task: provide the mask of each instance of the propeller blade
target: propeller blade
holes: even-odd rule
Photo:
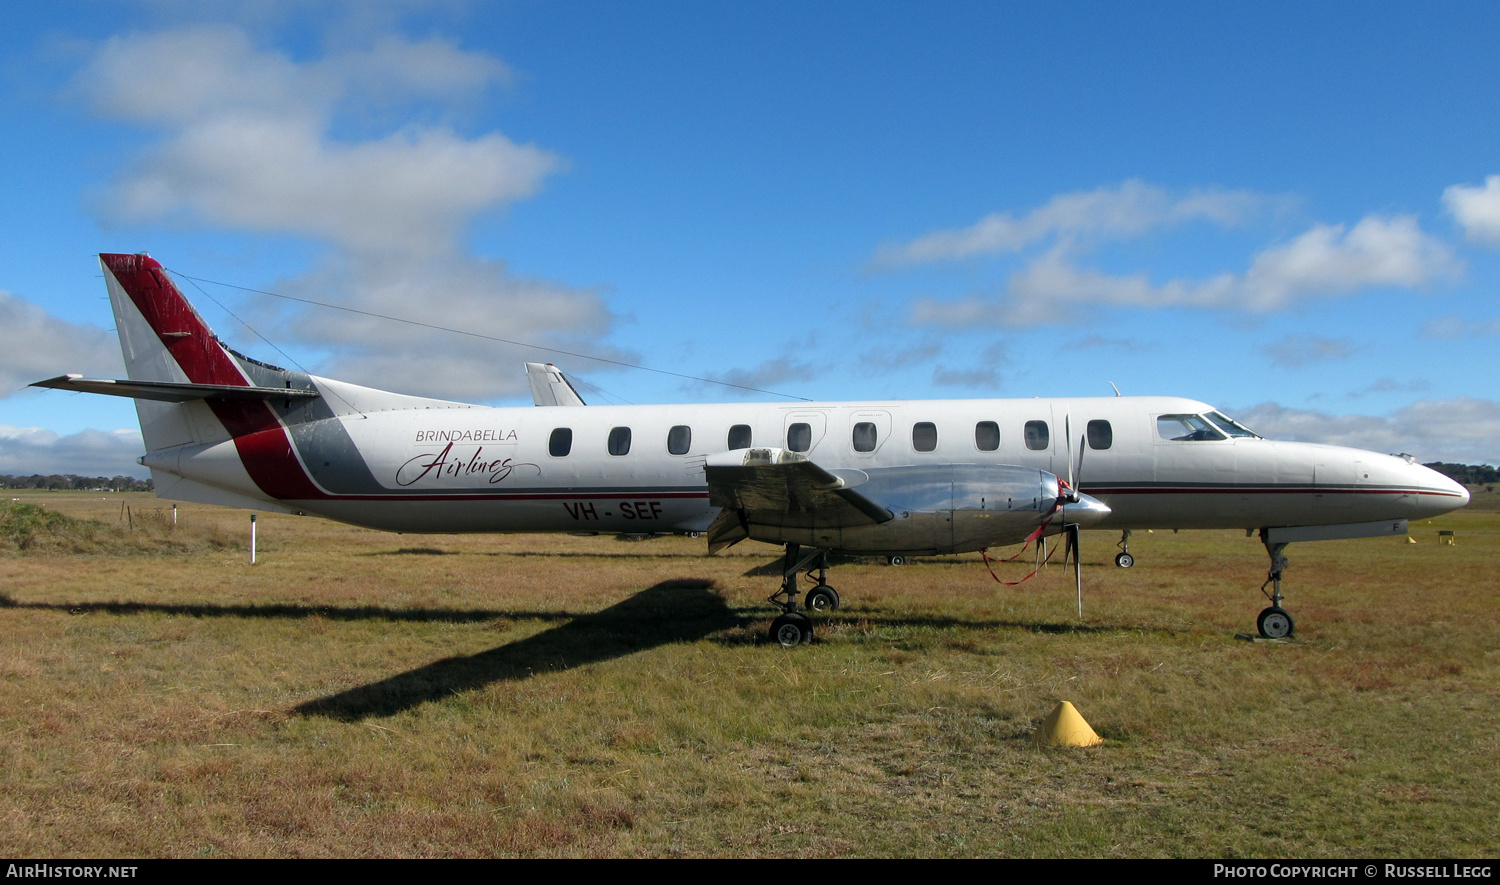
[[[1079,499],[1074,467],[1073,450],[1071,440],[1071,433],[1070,414],[1065,414],[1065,436],[1068,474],[1066,480],[1068,487],[1068,491],[1064,498],[1069,503],[1076,503]]]
[[[1082,618],[1082,585],[1081,570],[1080,527],[1076,524],[1067,525],[1068,540],[1073,552],[1073,557],[1077,595],[1078,615]]]
[[[1077,481],[1081,486],[1082,478],[1082,471],[1085,455],[1088,448],[1085,435],[1080,435],[1080,442],[1076,476]]]

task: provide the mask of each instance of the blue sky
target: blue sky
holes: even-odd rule
[[[1493,355],[1500,330],[1500,7],[1484,3],[1372,4],[616,3],[79,3],[11,9],[0,87],[5,139],[0,220],[0,472],[142,473],[130,403],[23,387],[68,370],[113,377],[122,369],[94,253],[146,250],[180,274],[815,399],[1066,396],[1169,393],[1209,401],[1266,435],[1412,453],[1424,460],[1500,463],[1500,406]],[[372,386],[498,404],[527,404],[522,360],[551,360],[619,403],[722,401],[745,396],[732,388],[316,308],[208,283],[183,284],[218,333],[249,355]]]

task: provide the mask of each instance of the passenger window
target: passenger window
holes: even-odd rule
[[[570,453],[572,440],[572,428],[557,428],[552,431],[549,440],[549,455],[556,457],[565,457]]]
[[[752,443],[751,429],[749,425],[738,424],[731,427],[728,433],[727,448],[731,450],[749,448]]]
[[[1092,420],[1087,423],[1086,434],[1089,447],[1098,450],[1109,449],[1112,444],[1112,428],[1108,420]]]
[[[1050,446],[1050,432],[1047,422],[1038,420],[1026,422],[1024,426],[1024,438],[1026,447],[1030,450],[1037,451],[1047,450]]]
[[[935,450],[937,443],[937,430],[934,423],[928,422],[919,422],[914,425],[912,431],[912,442],[914,449],[918,452],[931,452]]]
[[[975,430],[975,445],[981,451],[992,452],[998,450],[1000,443],[1000,431],[997,423],[992,421],[985,421],[976,423]]]
[[[854,425],[852,436],[853,447],[855,451],[865,453],[874,451],[877,446],[877,429],[875,424],[870,422],[859,422]]]
[[[631,443],[631,429],[627,427],[616,427],[611,429],[608,438],[608,451],[610,455],[621,456],[628,454]]]
[[[800,422],[789,425],[787,433],[787,448],[795,452],[807,452],[811,446],[811,428],[809,424]]]
[[[669,431],[667,439],[667,447],[670,454],[677,455],[683,455],[689,451],[691,444],[691,430],[689,426],[683,425],[672,426]]]

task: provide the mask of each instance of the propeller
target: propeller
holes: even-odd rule
[[[1077,504],[1081,499],[1078,487],[1081,482],[1083,460],[1087,447],[1085,438],[1080,436],[1080,442],[1076,470],[1072,451],[1070,413],[1065,418],[1065,436],[1067,447],[1068,468],[1067,491],[1063,497],[1067,504]],[[1073,562],[1077,595],[1078,615],[1082,617],[1082,598],[1081,553],[1080,545],[1081,529],[1078,523],[1064,521],[1065,540],[1064,564],[1067,562],[1070,552]]]

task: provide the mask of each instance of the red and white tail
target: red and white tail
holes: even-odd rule
[[[209,385],[238,388],[258,387],[242,369],[239,361],[225,348],[155,259],[143,254],[103,254],[99,256],[115,318],[128,380],[178,386]],[[208,428],[195,421],[185,404],[137,399],[137,407],[147,451],[209,441],[204,437],[219,436],[218,428]],[[271,415],[263,406],[258,411]]]
[[[145,253],[135,254],[103,254],[99,255],[116,321],[129,380],[241,386],[254,386],[158,262]]]

